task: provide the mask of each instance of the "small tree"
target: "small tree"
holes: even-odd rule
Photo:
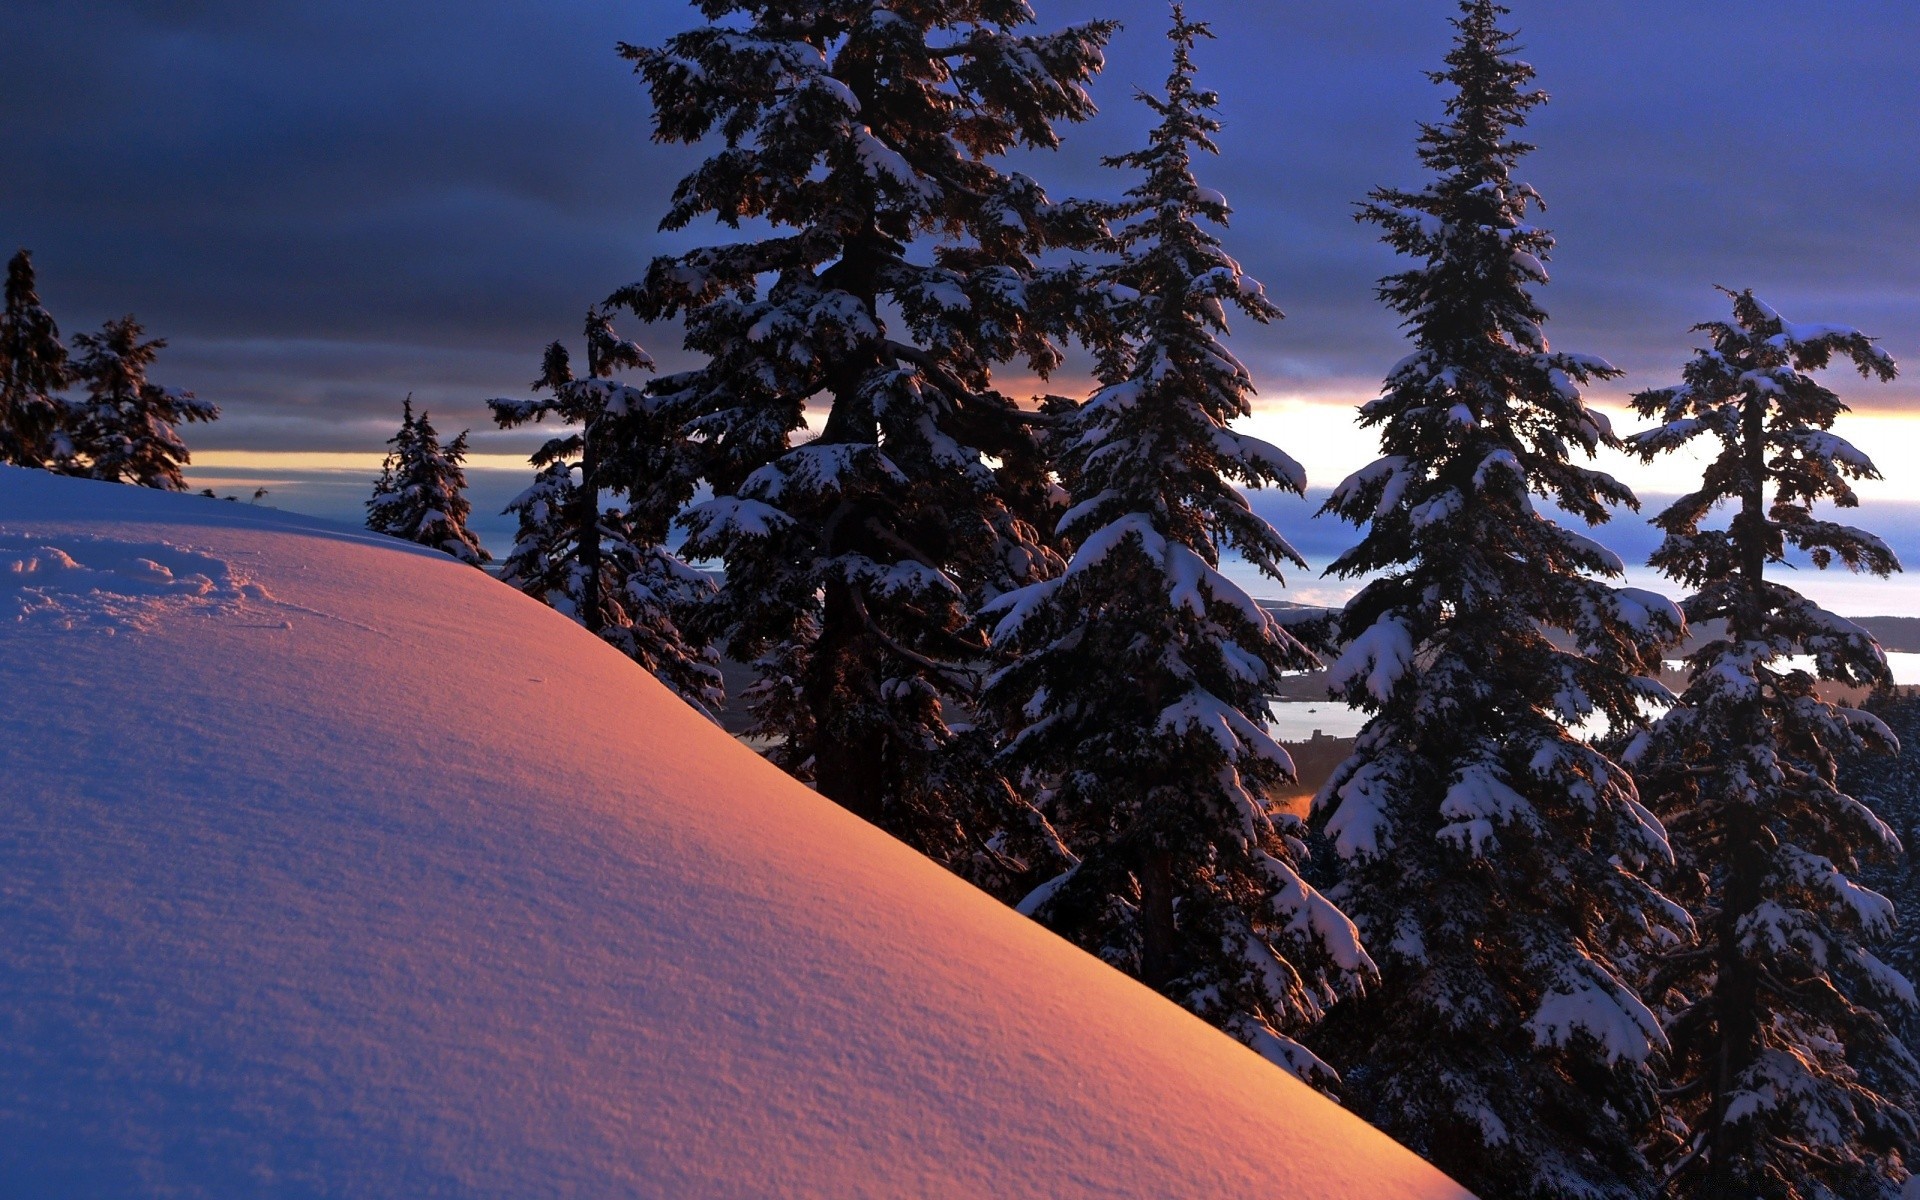
[[[652,368],[652,360],[637,343],[618,337],[605,313],[593,309],[586,318],[587,373],[577,378],[567,348],[558,341],[547,348],[533,399],[488,402],[503,429],[552,417],[573,428],[547,441],[531,458],[539,472],[533,485],[507,507],[520,518],[515,545],[503,564],[502,579],[576,620],[649,670],[687,701],[708,714],[724,699],[717,658],[702,634],[700,616],[718,589],[706,575],[686,565],[664,546],[673,520],[692,492],[695,478],[687,471],[684,435],[644,391],[613,379],[620,370]],[[625,506],[602,507],[608,493],[625,501]]]
[[[417,420],[412,413],[410,397],[403,402],[403,419],[400,429],[388,443],[391,448],[367,505],[367,525],[369,529],[438,549],[476,568],[492,558],[466,526],[471,509],[465,495],[466,483],[463,466],[467,451],[467,435],[465,431],[443,447],[424,410]]]
[[[1900,566],[1880,538],[1816,516],[1815,504],[1857,505],[1851,481],[1880,477],[1869,457],[1829,430],[1846,405],[1808,374],[1840,357],[1867,377],[1894,378],[1895,362],[1857,329],[1787,322],[1747,291],[1734,295],[1734,320],[1696,326],[1711,339],[1675,386],[1636,395],[1635,410],[1664,424],[1631,440],[1646,459],[1708,437],[1719,445],[1700,487],[1654,519],[1666,536],[1650,562],[1691,590],[1687,618],[1710,633],[1688,660],[1692,681],[1675,707],[1634,747],[1640,779],[1674,836],[1680,862],[1674,889],[1698,914],[1698,942],[1668,957],[1657,975],[1673,1046],[1675,1138],[1667,1148],[1673,1194],[1703,1197],[1890,1197],[1920,1158],[1920,1068],[1876,1008],[1915,1003],[1911,984],[1869,952],[1867,941],[1892,930],[1892,903],[1848,878],[1864,854],[1899,852],[1899,839],[1868,807],[1836,786],[1837,759],[1865,750],[1891,751],[1896,741],[1880,719],[1822,698],[1820,680],[1864,688],[1891,682],[1885,658],[1870,634],[1766,577],[1794,549],[1822,568],[1835,562],[1882,577]],[[1736,509],[1723,529],[1705,525],[1722,504]]]
[[[1281,315],[1202,223],[1227,220],[1226,202],[1193,177],[1192,155],[1213,151],[1215,94],[1194,88],[1193,44],[1210,31],[1173,6],[1174,64],[1164,97],[1142,97],[1160,119],[1145,149],[1107,161],[1143,174],[1116,211],[1118,263],[1099,274],[1111,300],[1113,338],[1101,349],[1103,389],[1062,423],[1062,472],[1076,502],[1060,526],[1080,546],[1064,576],[1008,594],[988,609],[1002,614],[994,640],[1024,656],[997,676],[989,692],[1011,738],[1008,761],[1046,784],[1046,810],[1076,861],[1030,896],[1021,908],[1302,1076],[1329,1081],[1324,1065],[1285,1033],[1317,1019],[1327,998],[1351,990],[1373,971],[1350,922],[1295,873],[1301,823],[1277,812],[1276,791],[1294,776],[1289,756],[1266,735],[1265,696],[1281,673],[1315,661],[1274,619],[1217,571],[1220,544],[1231,544],[1271,576],[1300,558],[1236,491],[1233,482],[1303,490],[1305,474],[1282,452],[1227,427],[1248,412],[1252,381],[1221,343],[1230,306],[1263,323]]]
[[[71,444],[65,429],[67,408],[57,395],[68,384],[70,376],[67,352],[60,340],[56,323],[41,303],[35,289],[35,276],[29,252],[22,248],[8,263],[3,309],[0,313],[0,463],[29,467],[45,467],[62,463],[71,456]]]
[[[1336,694],[1371,713],[1353,754],[1316,797],[1316,817],[1340,858],[1341,882],[1328,893],[1354,918],[1382,972],[1382,985],[1333,1013],[1313,1043],[1341,1069],[1357,1111],[1486,1197],[1642,1197],[1650,1176],[1636,1144],[1657,1112],[1654,1069],[1665,1036],[1634,987],[1644,958],[1686,918],[1647,881],[1671,851],[1623,767],[1572,729],[1599,716],[1619,730],[1637,725],[1641,699],[1668,697],[1656,682],[1660,646],[1678,633],[1680,615],[1661,596],[1608,586],[1625,567],[1614,554],[1535,508],[1536,496],[1591,524],[1633,498],[1622,484],[1572,460],[1619,442],[1581,395],[1584,382],[1618,374],[1603,361],[1550,348],[1535,294],[1553,238],[1528,219],[1540,197],[1512,171],[1530,147],[1512,135],[1544,99],[1491,0],[1466,0],[1440,82],[1451,89],[1444,123],[1422,126],[1419,157],[1435,178],[1419,191],[1377,190],[1360,215],[1415,264],[1381,282],[1381,298],[1404,319],[1413,347],[1360,417],[1380,432],[1383,457],[1340,484],[1326,507],[1367,531],[1331,570],[1370,578],[1341,617],[1346,648],[1330,673]]]
[[[73,365],[73,378],[87,389],[85,398],[75,403],[71,437],[73,452],[63,469],[85,477],[177,491],[187,487],[180,469],[191,457],[176,428],[180,423],[213,421],[220,413],[216,406],[189,393],[151,383],[146,376],[165,340],[141,341],[144,329],[132,315],[106,322],[99,334],[78,334],[73,341],[81,353]]]

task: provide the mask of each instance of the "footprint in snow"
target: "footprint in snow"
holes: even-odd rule
[[[137,542],[83,534],[24,534],[0,530],[0,620],[41,628],[111,633],[149,628],[159,618],[192,612],[236,614],[247,600],[273,604],[273,597],[216,557],[163,542]]]

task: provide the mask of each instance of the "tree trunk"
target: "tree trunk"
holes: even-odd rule
[[[1174,887],[1170,852],[1157,847],[1149,847],[1142,855],[1139,878],[1141,893],[1141,980],[1158,991],[1174,976],[1178,941],[1174,915]]]
[[[601,584],[601,556],[597,478],[598,466],[596,421],[590,418],[582,427],[582,447],[578,554],[583,578],[581,620],[586,629],[598,635],[604,625],[600,600]]]
[[[1714,929],[1718,940],[1717,973],[1712,1001],[1717,1031],[1717,1044],[1711,1079],[1712,1096],[1708,1122],[1709,1166],[1706,1195],[1734,1197],[1751,1154],[1751,1139],[1726,1122],[1726,1112],[1741,1073],[1751,1065],[1758,1050],[1760,1021],[1758,966],[1739,951],[1736,927],[1758,904],[1767,860],[1760,839],[1758,813],[1743,813],[1728,828],[1728,877],[1723,909]]]
[[[812,753],[815,790],[872,824],[884,825],[887,789],[882,730],[855,719],[849,710],[865,701],[876,702],[872,639],[849,584],[830,573],[824,580],[821,632],[813,647],[804,696],[813,720]],[[854,349],[832,367],[827,383],[832,400],[818,444],[878,445],[877,421],[864,387],[881,362],[878,346],[868,345]],[[839,262],[825,273],[822,282],[858,297],[877,322],[879,268],[887,256],[885,243],[870,221],[863,235],[848,239]],[[886,556],[860,540],[864,513],[857,502],[843,502],[842,510],[821,521],[819,550],[826,558],[859,549],[884,562]]]
[[[885,788],[880,731],[861,729],[844,712],[851,701],[868,690],[861,650],[867,634],[846,581],[830,578],[825,584],[821,634],[814,647],[805,685],[806,704],[814,717],[812,753],[816,791],[873,824],[883,824]]]
[[[1752,1064],[1759,1050],[1759,966],[1738,950],[1738,927],[1762,902],[1761,886],[1769,864],[1763,838],[1765,813],[1724,796],[1726,881],[1720,916],[1715,923],[1717,974],[1712,1001],[1717,1034],[1710,1086],[1707,1196],[1735,1196],[1751,1154],[1751,1140],[1726,1122],[1726,1113],[1739,1076]],[[1764,572],[1769,550],[1766,534],[1765,396],[1748,394],[1742,411],[1743,467],[1740,514],[1733,524],[1742,587],[1737,609],[1729,614],[1729,637],[1738,643],[1764,635]],[[1772,740],[1763,698],[1756,696],[1745,709],[1743,745]]]

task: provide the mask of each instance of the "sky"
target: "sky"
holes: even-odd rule
[[[664,236],[655,228],[674,181],[697,160],[694,151],[650,142],[648,98],[613,44],[657,42],[698,19],[678,0],[255,4],[238,0],[12,0],[0,52],[0,246],[33,248],[45,299],[69,334],[131,309],[169,343],[154,376],[221,404],[221,422],[189,431],[202,479],[310,488],[316,468],[365,471],[410,392],[445,431],[473,426],[480,470],[512,467],[535,439],[489,429],[484,399],[524,393],[547,340],[576,334],[584,308],[640,275],[651,255],[725,235],[711,228]],[[1539,147],[1520,173],[1543,192],[1559,244],[1542,297],[1555,347],[1603,355],[1629,373],[1596,395],[1616,407],[1631,390],[1672,382],[1694,341],[1687,327],[1724,311],[1714,285],[1752,287],[1791,318],[1858,324],[1904,361],[1920,358],[1920,77],[1920,10],[1895,2],[1512,0],[1525,54],[1553,99],[1527,131]],[[1301,458],[1317,485],[1331,485],[1373,451],[1349,417],[1405,348],[1372,286],[1396,261],[1351,214],[1371,186],[1416,184],[1415,123],[1437,117],[1443,93],[1425,79],[1448,45],[1448,0],[1374,0],[1352,4],[1193,0],[1221,36],[1199,51],[1204,81],[1222,93],[1223,157],[1201,169],[1237,210],[1226,243],[1289,314],[1274,327],[1241,329],[1233,342],[1261,388],[1253,428]],[[1165,77],[1165,7],[1156,0],[1033,0],[1043,27],[1112,14],[1125,22],[1094,92],[1103,112],[1054,151],[1017,162],[1056,195],[1112,195],[1131,182],[1098,162],[1138,141],[1147,119],[1132,93]],[[1860,413],[1841,428],[1879,458],[1891,478],[1863,492],[1871,501],[1920,501],[1920,366],[1890,386],[1835,380]],[[1650,471],[1609,463],[1650,496],[1680,492],[1692,463]],[[673,328],[634,330],[668,367],[680,362]]]

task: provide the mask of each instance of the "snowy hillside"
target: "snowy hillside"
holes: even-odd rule
[[[8,1194],[236,1196],[1286,1196],[1301,1200],[1455,1197],[1465,1194],[1382,1136],[1229,1040],[792,783],[692,713],[617,653],[526,598],[445,556],[261,509],[0,467],[0,1172]]]

